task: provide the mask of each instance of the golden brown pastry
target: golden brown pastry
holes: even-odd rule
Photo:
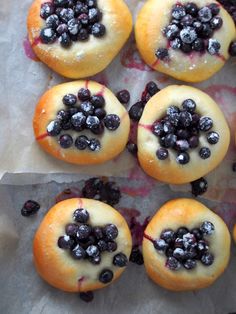
[[[55,86],[46,92],[41,98],[36,108],[33,123],[34,131],[36,140],[45,151],[57,158],[70,163],[79,164],[95,164],[104,162],[113,158],[122,152],[127,142],[130,128],[130,122],[128,114],[126,110],[111,91],[101,84],[91,81],[75,81]]]
[[[73,198],[58,203],[52,207],[44,218],[35,235],[33,246],[34,261],[37,271],[43,279],[53,286],[64,291],[73,292],[84,292],[102,288],[116,280],[122,273],[127,265],[132,245],[132,241],[130,231],[124,218],[115,209],[108,205],[99,201],[81,198]]]
[[[54,0],[50,1],[44,0],[35,0],[32,5],[29,11],[27,23],[29,39],[33,49],[38,58],[52,69],[65,77],[74,78],[82,78],[93,75],[105,69],[117,54],[128,38],[132,29],[132,16],[125,2],[121,0],[87,0],[83,1],[65,0]]]
[[[230,140],[230,133],[229,128],[222,112],[212,98],[203,92],[193,87],[173,85],[163,89],[149,100],[144,109],[138,128],[138,158],[141,166],[147,174],[161,181],[174,184],[181,184],[193,181],[205,175],[217,167],[224,157],[228,149]]]
[[[211,285],[224,271],[227,266],[230,255],[230,235],[227,227],[222,219],[201,203],[190,199],[175,199],[164,204],[154,216],[148,225],[144,233],[143,248],[144,261],[146,270],[151,279],[158,284],[167,289],[177,291],[194,290],[204,288]]]
[[[229,56],[228,50],[231,42],[235,37],[235,26],[231,17],[223,7],[216,1],[201,0],[203,1],[194,0],[190,1],[186,0],[179,1],[173,0],[167,0],[163,1],[155,0],[148,0],[139,12],[135,26],[135,33],[137,45],[142,57],[149,66],[158,71],[169,75],[177,79],[189,82],[199,82],[209,78],[222,68]]]

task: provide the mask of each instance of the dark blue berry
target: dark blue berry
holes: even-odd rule
[[[59,145],[64,149],[66,149],[70,148],[73,144],[73,138],[68,134],[65,134],[61,135],[58,141]]]
[[[103,228],[104,234],[105,235],[107,239],[111,240],[115,240],[113,239],[117,238],[118,234],[118,230],[116,226],[113,224],[109,224],[107,225]]]
[[[85,88],[81,88],[78,93],[78,99],[81,101],[85,101],[90,100],[91,94],[89,89]]]
[[[87,302],[91,302],[94,298],[94,295],[92,291],[87,291],[89,292],[81,292],[79,295],[81,300],[84,300],[82,301],[89,303]]]
[[[40,37],[42,42],[43,43],[47,44],[52,43],[54,42],[56,38],[56,34],[54,30],[52,28],[46,27],[48,28],[43,28],[40,33]]]
[[[167,159],[169,154],[167,149],[166,148],[162,148],[162,147],[158,149],[156,153],[156,155],[159,160],[163,160]]]
[[[175,149],[179,151],[183,151],[183,152],[188,150],[189,149],[189,145],[188,141],[184,139],[179,139],[181,140],[177,140],[175,144]]]
[[[99,251],[102,252],[107,250],[107,243],[103,240],[102,239],[98,241],[97,244]]]
[[[77,232],[76,236],[78,240],[83,240],[88,238],[91,233],[91,231],[92,231],[90,226],[88,225],[82,224],[84,225],[80,225]]]
[[[70,106],[70,107],[75,105],[77,101],[77,99],[76,95],[72,94],[66,94],[63,98],[62,100],[64,105],[69,106]]]
[[[209,23],[203,23],[202,26],[201,31],[199,31],[199,35],[203,38],[205,39],[210,38],[212,37],[213,33],[213,32],[212,28],[211,28]]]
[[[207,117],[203,116],[205,117],[201,117],[199,121],[199,128],[200,130],[205,132],[209,130],[213,127],[213,120],[211,118]]]
[[[100,10],[96,8],[92,8],[90,9],[89,9],[88,13],[89,23],[92,24],[93,24],[100,21],[102,15],[101,14]]]
[[[192,44],[197,38],[197,34],[194,28],[189,26],[187,26],[183,28],[180,32],[180,39],[181,39],[183,43],[188,44]]]
[[[212,29],[216,30],[221,28],[223,24],[223,21],[221,17],[220,16],[216,16],[212,18],[210,22],[210,25]]]
[[[70,117],[70,115],[68,111],[63,110],[59,110],[57,114],[57,119],[61,121],[61,122],[65,122],[69,121]]]
[[[66,235],[59,237],[59,238],[57,243],[59,248],[64,249],[70,249],[72,248],[74,244],[74,240],[69,236],[67,235]]]
[[[151,81],[147,83],[145,88],[150,95],[151,96],[152,96],[159,92],[160,90],[155,82]]]
[[[77,222],[82,223],[86,223],[89,219],[89,214],[87,210],[83,208],[79,208],[78,210],[77,208],[73,214],[73,219]]]
[[[86,251],[87,255],[91,257],[95,257],[99,255],[100,253],[98,247],[95,245],[91,245],[87,247]]]
[[[107,249],[105,249],[109,252],[113,252],[117,250],[117,243],[114,241],[108,241],[107,244]]]
[[[37,202],[33,200],[29,200],[25,202],[21,210],[21,215],[26,217],[36,214],[40,208],[39,202],[38,204]]]
[[[80,29],[81,29],[81,25],[78,21],[78,20],[74,18],[70,20],[69,20],[67,24],[68,26],[68,30],[71,35],[77,35]]]
[[[219,4],[215,3],[211,3],[213,4],[209,4],[208,7],[210,9],[213,16],[217,15],[220,11],[220,7]]]
[[[84,41],[88,39],[89,38],[89,34],[87,30],[83,28],[79,31],[77,38],[79,41]]]
[[[196,180],[192,182],[191,181],[192,193],[195,196],[201,195],[207,191],[208,185],[207,181],[203,178],[201,178]]]
[[[82,131],[84,129],[86,120],[86,116],[81,112],[78,112],[71,117],[71,121],[72,125],[76,131]]]
[[[192,47],[192,49],[199,52],[204,52],[206,47],[205,46],[204,40],[200,38],[198,38],[193,42]]]
[[[106,117],[104,119],[104,123],[106,128],[111,131],[115,131],[120,125],[120,119],[118,115],[114,114],[108,114],[110,115],[106,115]]]
[[[166,262],[166,267],[167,267],[171,270],[178,270],[181,266],[180,262],[175,258],[173,257],[168,257],[167,261]]]
[[[103,96],[101,95],[93,95],[90,100],[92,104],[95,108],[103,108],[105,104],[105,100]]]
[[[88,148],[92,151],[99,151],[101,148],[101,144],[99,140],[94,138],[90,139],[88,146]]]
[[[126,146],[127,150],[133,155],[136,156],[138,151],[138,149],[137,144],[133,143],[132,141],[128,141],[127,145]]]
[[[166,243],[170,244],[170,243],[175,241],[176,235],[174,231],[170,229],[167,229],[163,231],[162,232],[160,236],[160,240],[161,239],[165,240]]]
[[[167,60],[169,57],[168,49],[164,48],[160,48],[156,50],[155,54],[158,59],[163,60]]]
[[[90,101],[84,101],[86,102],[82,102],[80,106],[80,110],[85,114],[83,115],[89,116],[94,114],[94,107]]]
[[[68,32],[68,28],[67,24],[60,24],[57,28],[56,30],[57,34],[62,35],[63,33],[67,33]]]
[[[113,265],[117,266],[118,267],[123,267],[127,266],[128,262],[128,260],[127,256],[123,253],[120,253],[116,254],[113,258]]]
[[[211,156],[211,152],[209,148],[207,147],[202,147],[199,152],[199,156],[203,159],[207,159]]]
[[[74,18],[74,11],[70,8],[64,8],[60,11],[59,18],[60,18],[62,22],[66,23],[70,20]]]
[[[112,271],[108,269],[104,269],[99,275],[99,281],[103,283],[104,284],[111,282],[113,278],[113,273]]]
[[[232,56],[236,56],[236,41],[233,42],[232,41],[229,47],[229,54]]]
[[[190,14],[191,16],[196,17],[198,12],[198,8],[196,4],[192,2],[190,2],[186,4],[185,7],[186,13]]]
[[[61,130],[61,122],[57,120],[54,120],[50,122],[47,127],[47,132],[49,136],[56,136],[60,134]]]
[[[49,16],[46,20],[46,26],[53,29],[53,30],[57,29],[57,26],[58,28],[60,22],[58,16],[55,14],[53,14]]]
[[[207,49],[210,55],[214,55],[218,54],[221,47],[221,44],[215,39],[209,39],[208,44],[208,45]]]
[[[178,26],[174,24],[172,24],[168,25],[165,29],[165,35],[168,40],[174,40],[178,35],[180,30],[179,30]]]
[[[130,94],[128,90],[122,90],[118,92],[117,92],[116,96],[121,103],[123,104],[127,104],[129,102],[130,98]]]
[[[98,128],[99,124],[100,124],[100,120],[96,117],[98,116],[91,116],[89,115],[86,119],[86,128],[92,130]]]
[[[75,259],[80,260],[85,258],[86,257],[86,253],[84,249],[83,249],[81,245],[77,244],[73,249],[71,252],[71,256]]]
[[[181,20],[181,18],[183,18],[186,14],[185,8],[183,6],[177,5],[173,7],[172,12],[172,17],[177,20]]]
[[[177,139],[177,136],[173,134],[167,134],[165,137],[165,147],[167,148],[171,148],[175,147]]]
[[[98,38],[104,36],[106,32],[106,28],[103,24],[99,23],[94,23],[96,24],[93,24],[91,31],[91,32],[94,36]]]
[[[176,159],[177,162],[182,165],[187,164],[190,160],[189,154],[186,152],[185,152],[178,154],[178,155]]]
[[[75,141],[75,147],[80,150],[85,150],[88,146],[90,142],[88,138],[87,137],[82,135],[83,136],[78,136]]]
[[[182,18],[180,22],[183,27],[190,26],[193,24],[194,20],[194,18],[189,14],[186,15]]]
[[[67,235],[73,237],[75,237],[78,230],[78,225],[71,223],[70,223],[66,225],[65,230]]]
[[[129,260],[133,263],[137,264],[138,265],[143,265],[144,262],[142,253],[141,252],[137,246],[134,246],[132,249],[131,254]]]
[[[199,143],[199,139],[198,136],[194,136],[196,135],[192,136],[191,136],[188,141],[190,148],[194,148],[198,147]]]
[[[200,21],[204,23],[209,22],[212,18],[212,13],[210,8],[208,7],[205,7],[201,8],[198,12],[198,17]]]
[[[49,2],[46,2],[42,4],[41,7],[40,12],[40,16],[44,19],[48,18],[49,16],[53,14],[55,9],[53,3]]]
[[[94,227],[93,229],[93,233],[97,240],[98,239],[102,239],[103,237],[103,231],[101,227]]]
[[[181,227],[177,229],[176,234],[177,238],[182,238],[185,234],[189,233],[189,230],[185,227]]]
[[[129,116],[131,120],[135,121],[139,121],[142,115],[143,111],[143,104],[142,102],[138,102],[136,103],[130,108],[129,112]]]
[[[197,265],[196,260],[191,259],[187,259],[183,264],[184,268],[186,268],[188,270],[194,269],[196,266]]]
[[[214,256],[210,253],[208,252],[201,257],[201,261],[203,265],[208,266],[212,265],[214,261]]]
[[[158,121],[154,123],[152,127],[152,133],[159,137],[164,135],[164,127],[163,123],[162,123]]]
[[[154,248],[158,251],[164,252],[168,247],[168,243],[163,239],[157,239],[155,240],[154,240],[153,244]]]
[[[191,230],[191,232],[199,242],[200,239],[201,241],[203,237],[203,235],[201,231],[199,228],[195,228]]]
[[[215,229],[214,225],[210,222],[209,221],[205,221],[205,223],[204,221],[200,227],[201,232],[205,235],[211,235],[213,234]]]
[[[182,111],[179,115],[179,122],[181,126],[185,127],[189,127],[191,124],[192,120],[192,116],[190,112],[186,111]]]
[[[190,99],[186,99],[182,104],[183,109],[191,113],[195,113],[194,112],[196,108],[196,104],[194,100]]]

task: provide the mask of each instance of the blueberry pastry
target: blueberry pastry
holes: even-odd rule
[[[230,255],[230,235],[227,227],[222,219],[201,203],[190,199],[175,199],[164,204],[154,216],[148,225],[144,233],[143,244],[143,248],[144,262],[146,270],[151,279],[158,284],[167,289],[175,291],[181,291],[201,289],[210,286],[224,271],[227,267]]]
[[[113,158],[123,151],[128,140],[130,126],[130,122],[128,114],[126,110],[111,91],[102,85],[92,81],[75,81],[55,86],[46,92],[41,98],[36,108],[33,123],[34,131],[36,140],[45,151],[57,158],[70,163],[79,164],[95,164],[104,162]]]
[[[73,198],[58,203],[52,207],[44,218],[36,233],[33,244],[34,263],[38,272],[43,279],[53,286],[64,291],[73,292],[84,292],[102,288],[116,280],[123,272],[128,263],[132,245],[131,234],[125,219],[114,209],[110,206],[99,201],[82,198]]]
[[[213,99],[203,92],[193,87],[172,85],[163,89],[149,100],[145,107],[140,121],[138,127],[138,157],[141,166],[147,174],[161,181],[174,184],[181,184],[191,182],[205,175],[219,165],[223,159],[228,149],[230,140],[230,133],[229,128],[222,112]]]
[[[135,34],[138,48],[145,62],[154,69],[158,71],[169,75],[177,79],[189,82],[199,82],[209,78],[222,68],[229,56],[229,47],[236,34],[233,20],[224,8],[216,1],[203,0],[201,1],[194,0],[190,1],[186,0],[179,1],[173,0],[167,0],[163,1],[155,0],[148,0],[144,5],[138,15],[135,27]]]
[[[117,54],[128,38],[132,29],[132,16],[127,6],[123,0],[109,1],[111,0],[54,0],[50,1],[44,0],[35,0],[32,5],[29,11],[27,23],[29,39],[33,49],[39,59],[55,71],[66,77],[73,78],[82,78],[93,75],[105,69]]]

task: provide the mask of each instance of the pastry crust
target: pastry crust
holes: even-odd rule
[[[236,242],[236,225],[235,223],[233,230],[233,237],[235,244]]]
[[[145,238],[143,240],[143,248],[144,262],[146,270],[151,279],[158,284],[167,289],[175,291],[180,291],[200,289],[209,286],[223,273],[227,266],[230,255],[230,235],[227,227],[222,219],[201,203],[191,199],[175,199],[164,204],[154,216],[145,230],[145,234],[154,239],[159,238],[161,230],[170,228],[174,230],[178,229],[180,227],[185,226],[190,229],[198,226],[204,221],[209,221],[213,223],[215,227],[215,231],[208,239],[210,247],[210,252],[216,257],[212,265],[207,267],[198,262],[196,268],[192,270],[186,270],[182,268],[176,271],[169,270],[165,265],[166,256],[158,253],[155,249],[151,241]]]
[[[50,154],[55,157],[70,163],[85,165],[86,164],[95,164],[102,163],[113,158],[123,151],[128,140],[130,125],[130,120],[127,111],[120,103],[112,92],[104,86],[98,83],[91,81],[75,81],[55,86],[46,92],[39,101],[36,108],[33,120],[33,125],[35,137],[38,142],[43,149]],[[74,145],[68,149],[61,149],[57,141],[57,137],[47,136],[47,132],[46,130],[48,123],[56,118],[57,112],[65,107],[62,101],[63,96],[69,93],[77,95],[80,88],[88,88],[91,92],[91,94],[102,94],[106,103],[104,108],[108,114],[117,114],[120,118],[120,126],[114,131],[109,131],[105,129],[104,133],[100,136],[93,134],[87,130],[81,132],[69,131],[63,131],[72,136],[86,135],[93,138],[98,138],[101,143],[101,147],[100,151],[78,150]]]
[[[205,93],[195,88],[187,86],[181,86],[173,85],[165,88],[150,99],[146,105],[138,127],[138,158],[141,166],[146,173],[155,178],[161,181],[174,184],[181,184],[193,181],[205,175],[218,166],[225,156],[229,147],[230,137],[230,133],[229,128],[222,112],[212,98]],[[169,106],[174,105],[181,108],[181,105],[184,100],[189,98],[195,101],[197,105],[196,112],[203,116],[207,116],[213,119],[213,127],[210,131],[217,131],[220,137],[219,142],[215,145],[210,145],[207,141],[203,133],[199,137],[200,146],[209,147],[211,151],[211,157],[204,160],[200,158],[198,154],[199,148],[189,150],[190,160],[188,164],[182,165],[176,162],[176,152],[169,148],[169,157],[165,160],[159,160],[156,156],[156,152],[160,145],[157,137],[152,133],[151,128],[152,124],[166,115],[166,111]]]
[[[69,78],[82,78],[94,75],[99,72],[105,69],[118,53],[130,35],[132,28],[132,16],[125,2],[121,0],[99,0],[98,5],[103,14],[102,23],[106,26],[107,30],[106,35],[101,38],[95,38],[94,36],[90,36],[88,40],[83,42],[75,42],[68,48],[62,48],[57,40],[54,44],[46,44],[40,43],[39,38],[40,31],[44,27],[45,22],[40,16],[40,12],[41,4],[48,1],[42,0],[35,0],[32,5],[29,11],[27,22],[28,33],[30,42],[35,53],[41,61],[48,65],[52,69],[62,75]]]
[[[225,62],[229,57],[228,49],[231,42],[236,37],[235,26],[231,17],[222,6],[219,15],[223,20],[223,24],[221,28],[214,32],[213,38],[219,41],[221,45],[220,56],[213,56],[208,53],[202,54],[196,53],[188,55],[178,50],[169,49],[170,62],[157,61],[155,54],[155,51],[159,48],[165,48],[169,46],[167,40],[163,35],[162,30],[169,24],[170,20],[172,6],[176,4],[177,0],[167,0],[163,1],[155,0],[148,0],[141,9],[138,15],[135,26],[135,35],[138,49],[141,55],[147,64],[157,71],[167,74],[177,79],[189,82],[200,82],[209,78],[222,68]],[[200,3],[201,7],[208,5],[211,3],[217,3],[217,1],[202,0]],[[180,4],[187,4],[190,0],[181,0]],[[199,0],[193,0],[192,2],[199,5]]]
[[[37,270],[41,277],[51,285],[64,291],[73,292],[84,292],[102,288],[108,285],[101,283],[98,279],[99,274],[103,269],[108,268],[113,271],[114,276],[112,282],[118,278],[126,268],[117,267],[112,264],[113,256],[122,251],[128,258],[130,254],[132,245],[131,233],[125,220],[120,213],[110,206],[101,202],[89,199],[72,198],[58,203],[51,208],[41,223],[35,235],[33,246],[34,262]],[[103,226],[106,224],[112,223],[116,225],[119,231],[118,236],[115,240],[118,246],[116,251],[112,253],[102,252],[102,259],[100,265],[94,265],[85,260],[76,260],[71,257],[67,251],[59,248],[57,244],[58,238],[65,234],[65,228],[66,224],[71,223],[73,213],[76,209],[82,207],[87,209],[90,215],[90,223],[95,226]]]

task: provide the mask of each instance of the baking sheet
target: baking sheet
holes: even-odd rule
[[[93,313],[102,314],[116,313],[159,314],[226,314],[236,311],[236,300],[235,296],[236,282],[235,266],[236,262],[236,247],[232,245],[232,253],[229,267],[219,280],[212,287],[199,291],[176,293],[170,292],[156,285],[147,277],[144,267],[131,263],[118,281],[109,287],[96,292],[93,302],[87,304],[80,300],[78,294],[65,293],[51,287],[37,275],[32,262],[32,242],[33,236],[40,222],[47,211],[55,202],[55,198],[66,188],[71,188],[72,191],[80,191],[83,182],[68,184],[60,184],[53,182],[48,184],[29,186],[18,186],[0,185],[1,212],[0,221],[6,221],[4,230],[0,227],[0,248],[1,252],[0,259],[0,313],[9,314],[19,313],[24,314],[53,314],[78,313],[89,314]],[[141,225],[146,217],[153,214],[160,205],[171,198],[182,196],[190,196],[190,193],[177,193],[172,191],[165,185],[161,186],[154,182],[149,182],[149,191],[143,192],[141,179],[135,178],[128,181],[124,178],[114,179],[123,191],[121,201],[115,207],[124,213],[126,218],[130,212],[141,212],[137,219]],[[36,200],[41,204],[41,208],[35,217],[22,217],[20,213],[21,206],[27,198]],[[203,202],[212,208],[218,205],[214,202],[208,201]],[[224,210],[217,208],[217,212],[224,216]],[[231,211],[231,222],[236,220]],[[134,192],[133,187],[136,187],[136,193],[133,197]]]

